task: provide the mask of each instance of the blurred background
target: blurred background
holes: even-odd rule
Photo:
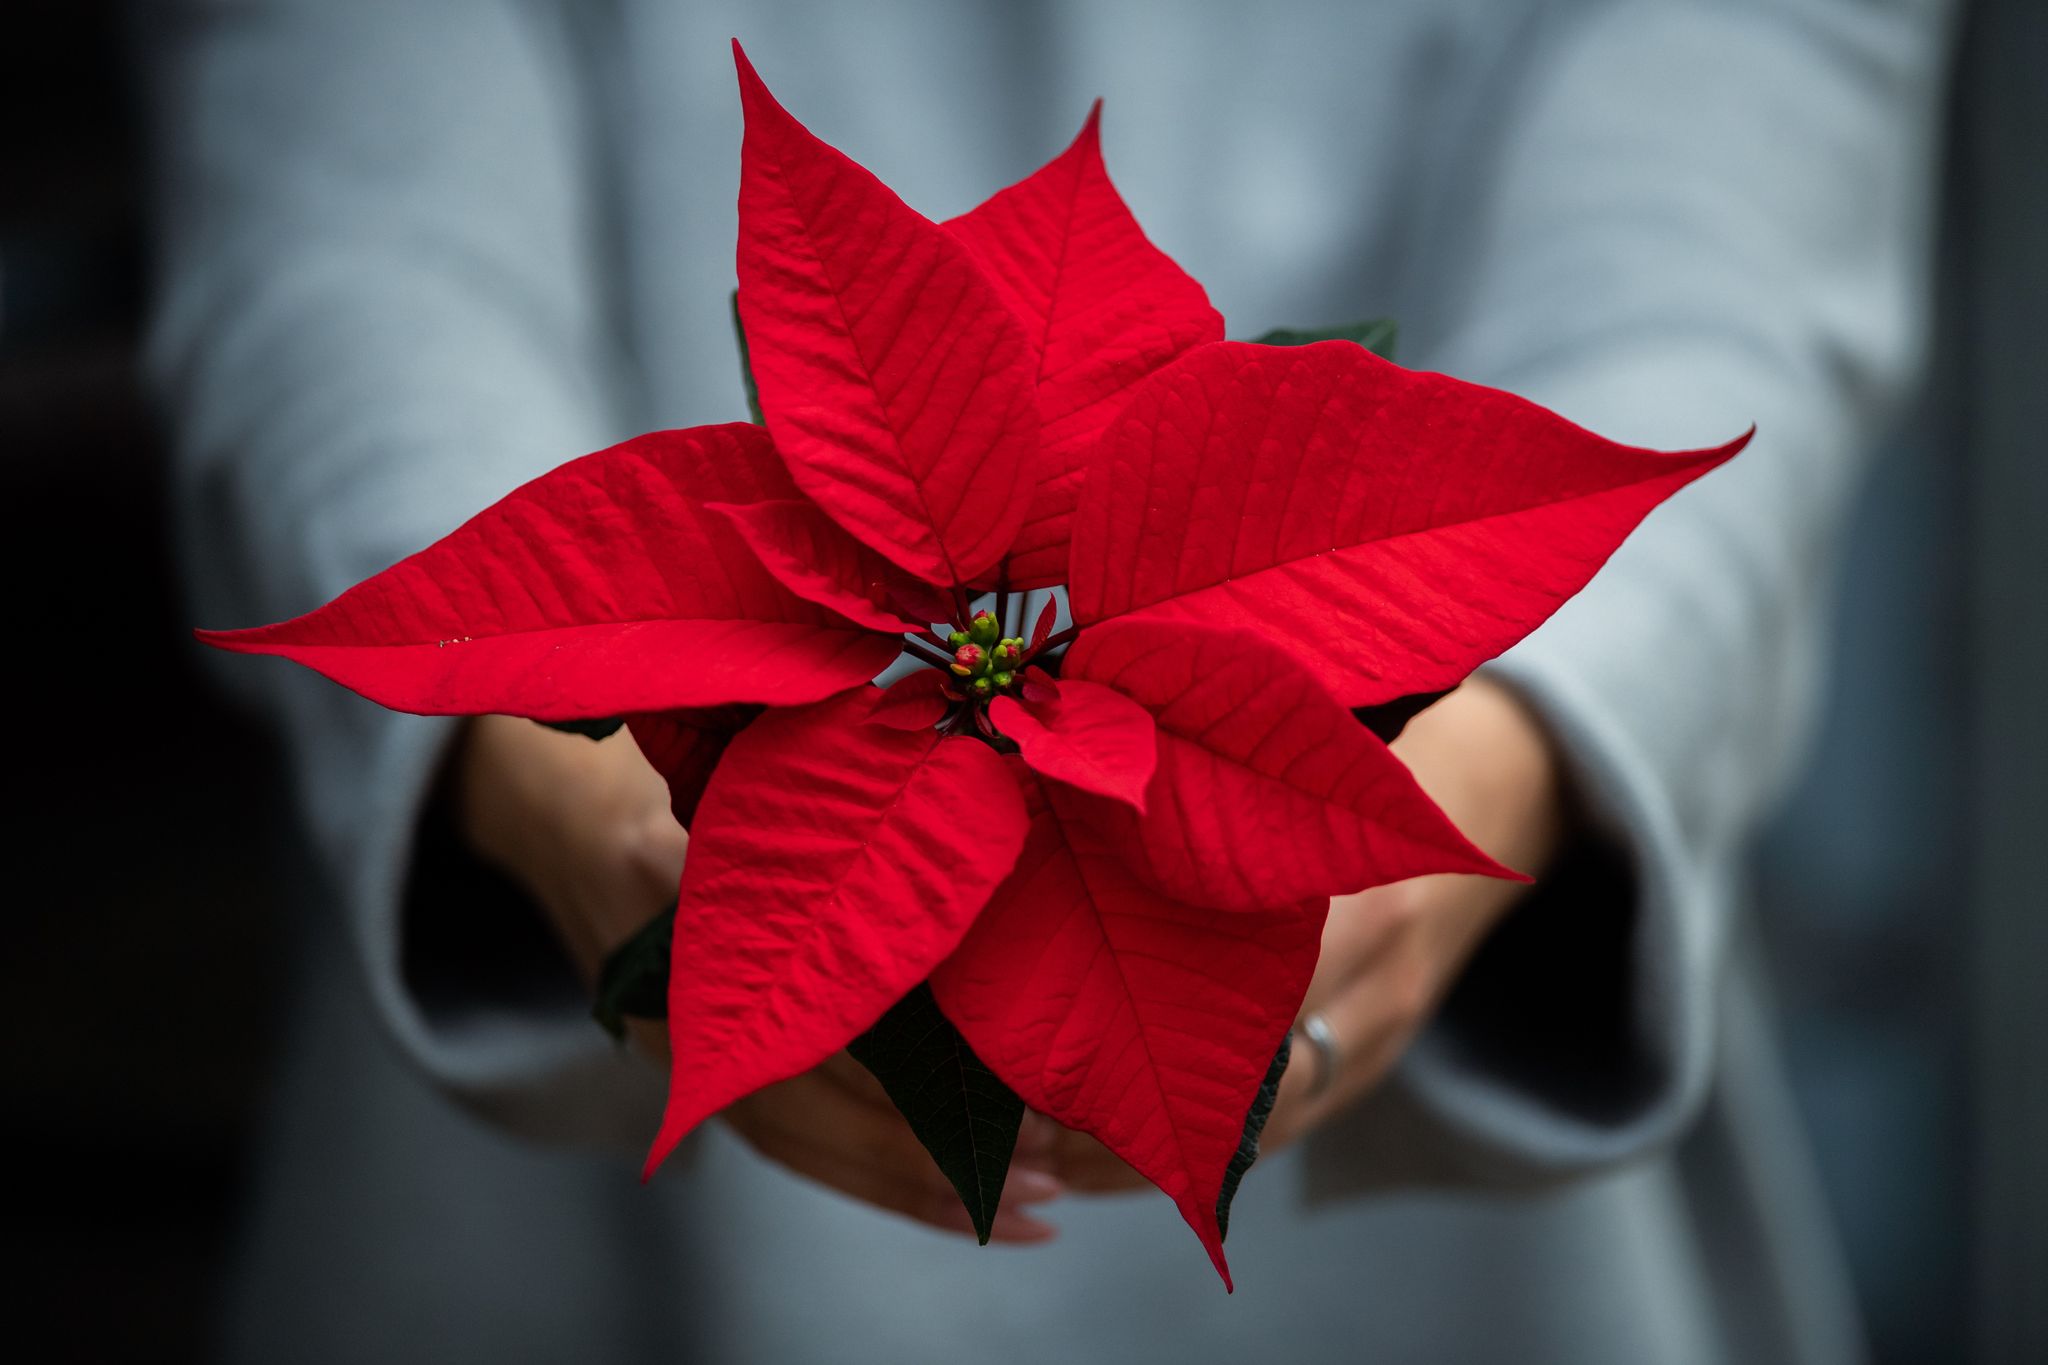
[[[12,932],[0,960],[1,1087],[12,1189],[4,1225],[13,1323],[53,1362],[198,1359],[235,1228],[284,976],[276,780],[264,740],[202,687],[168,565],[162,440],[137,385],[136,339],[145,287],[140,160],[117,4],[78,2],[11,6],[0,66],[0,497],[12,523],[0,541],[13,620]],[[1960,56],[1945,194],[1939,363],[1920,408],[1877,465],[1859,511],[1835,622],[1836,666],[1811,771],[1757,854],[1758,926],[1771,948],[1790,1061],[1881,1362],[2048,1362],[2048,944],[2048,897],[2033,855],[2048,844],[2048,605],[2048,3],[1986,0],[1973,6]]]

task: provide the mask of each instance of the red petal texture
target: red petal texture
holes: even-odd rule
[[[747,423],[649,434],[563,465],[511,493],[441,540],[296,620],[250,630],[199,634],[209,644],[240,652],[287,656],[389,708],[425,714],[506,713],[544,719],[593,718],[740,702],[797,704],[815,701],[869,679],[901,652],[898,640],[861,629],[786,590],[762,568],[724,519],[705,511],[699,497],[757,501],[775,467],[766,434]]]
[[[1066,582],[1071,520],[1093,445],[1137,382],[1195,345],[1222,340],[1225,325],[1201,286],[1147,239],[1110,180],[1099,150],[1099,101],[1073,145],[1048,165],[946,225],[971,250],[1006,303],[1024,323],[1035,363],[1042,438],[1038,488],[1007,564],[1010,588],[1046,587]]]
[[[860,543],[808,499],[794,498],[747,504],[712,503],[708,508],[726,518],[768,571],[792,592],[870,629],[899,634],[924,630],[931,623],[909,620],[891,604],[897,600],[896,581],[905,575],[885,558]]]
[[[863,686],[817,706],[769,712],[734,739],[703,795],[680,887],[669,998],[672,1075],[666,1115],[647,1165],[648,1174],[701,1120],[760,1087],[813,1067],[868,1027],[949,954],[1018,856],[1028,820],[1015,780],[997,754],[981,741],[866,724],[881,691]]]
[[[1086,681],[1068,681],[1059,686],[1054,699],[1020,702],[1000,696],[990,706],[990,717],[1000,732],[1016,743],[1023,761],[1038,773],[1100,796],[1119,801],[1142,813],[1146,790],[1155,770],[1157,758],[1156,726],[1147,709],[1111,688]]]
[[[1288,654],[1248,631],[1192,627],[1178,622],[1130,619],[1086,629],[1065,656],[1061,696],[1088,682],[1113,687],[1150,711],[1157,724],[1158,763],[1142,817],[1114,803],[1090,799],[1091,819],[1145,881],[1178,900],[1241,912],[1341,894],[1428,873],[1469,873],[1517,878],[1471,844],[1423,792],[1403,764]]]
[[[936,725],[944,716],[949,707],[947,675],[935,669],[924,669],[902,678],[889,687],[870,713],[868,722],[905,730],[924,730]]]
[[[1739,451],[1747,436],[1717,449],[1671,455],[1610,443],[1521,398],[1438,375],[1404,370],[1350,342],[1333,341],[1296,348],[1225,342],[1192,353],[1146,382],[1110,432],[1075,517],[1070,607],[1081,623],[1134,612],[1251,628],[1288,648],[1349,706],[1448,688],[1530,632],[1584,585],[1638,522],[1664,498]]]
[[[974,579],[993,567],[1013,541],[1037,476],[1038,419],[1034,393],[1035,363],[1022,327],[959,240],[907,206],[867,171],[811,134],[776,102],[735,43],[745,119],[739,211],[739,301],[754,376],[769,429],[798,486],[855,536],[927,581],[950,584]]]
[[[730,706],[629,716],[628,727],[644,757],[669,785],[673,815],[686,830],[693,822],[697,805],[729,741],[762,712],[759,706]]]
[[[1213,911],[1177,903],[1140,884],[1057,786],[1025,778],[1031,832],[1016,866],[956,951],[931,977],[935,998],[975,1051],[1027,1104],[1065,1125],[1091,1133],[1172,1198],[1229,1285],[1215,1210],[1224,1172],[1241,1136],[1248,1110],[1302,999],[1317,959],[1327,901],[1248,913]]]

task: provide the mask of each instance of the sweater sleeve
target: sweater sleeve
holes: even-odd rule
[[[1464,178],[1433,210],[1443,216],[1426,279],[1452,304],[1451,325],[1424,343],[1427,366],[1522,393],[1615,440],[1674,449],[1716,444],[1756,424],[1750,449],[1655,512],[1581,595],[1489,670],[1522,693],[1554,735],[1578,789],[1590,838],[1487,944],[1388,1086],[1320,1145],[1325,1187],[1408,1182],[1538,1184],[1633,1158],[1672,1140],[1699,1111],[1708,1089],[1737,860],[1746,838],[1795,767],[1812,705],[1833,543],[1862,458],[1914,380],[1927,327],[1933,173],[1950,22],[1946,4],[1899,0],[1589,4],[1537,25],[1523,70],[1450,158]]]
[[[597,279],[602,236],[569,8],[485,0],[305,2],[301,0],[196,0],[145,7],[142,50],[153,108],[161,257],[149,365],[174,423],[178,528],[198,621],[216,627],[252,625],[298,615],[446,533],[479,508],[567,457],[617,440],[621,365]],[[461,1101],[510,1127],[560,1139],[641,1140],[651,1128],[659,1081],[614,1056],[563,980],[525,981],[518,992],[440,989],[466,973],[416,971],[407,960],[409,909],[423,809],[454,724],[388,713],[282,661],[239,658],[219,670],[282,729],[327,899],[340,902],[375,1009],[406,1055]],[[480,879],[438,890],[437,895],[482,895]]]

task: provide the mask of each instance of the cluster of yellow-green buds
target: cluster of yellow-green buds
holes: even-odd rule
[[[999,694],[1016,692],[1018,685],[1017,668],[1026,654],[1026,642],[1021,638],[1001,637],[1001,623],[992,612],[985,610],[975,613],[967,628],[953,630],[946,639],[954,653],[950,669],[957,679],[959,689],[971,698],[985,700]]]

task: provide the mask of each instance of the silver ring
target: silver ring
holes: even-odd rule
[[[1335,1034],[1320,1012],[1310,1014],[1303,1021],[1297,1033],[1308,1042],[1317,1056],[1318,1068],[1307,1093],[1309,1099],[1319,1098],[1328,1090],[1333,1081],[1340,1064],[1340,1050]]]

